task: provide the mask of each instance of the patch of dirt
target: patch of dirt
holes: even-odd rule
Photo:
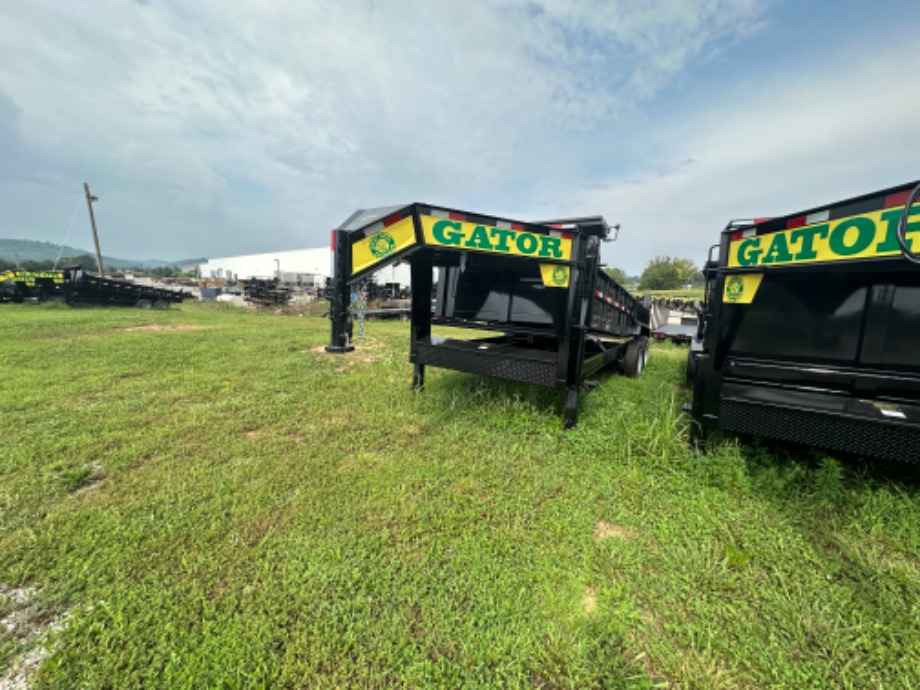
[[[603,521],[599,521],[596,526],[591,537],[596,541],[600,541],[609,538],[615,538],[625,540],[633,536],[632,532],[623,527]]]
[[[86,479],[84,483],[78,488],[71,493],[74,495],[80,495],[99,488],[102,481],[107,476],[104,468],[101,464],[94,462],[91,467],[91,473]]]
[[[374,355],[370,354],[363,355],[358,355],[352,358],[351,362],[358,363],[368,363],[377,361],[382,359],[383,355],[381,354]]]
[[[206,326],[193,324],[153,324],[147,325],[117,329],[118,332],[152,332],[175,331],[184,331],[201,330],[206,328]]]
[[[253,429],[245,431],[245,436],[250,439],[274,438],[276,434],[275,429]]]
[[[0,690],[29,690],[30,680],[41,664],[53,652],[48,643],[50,635],[63,629],[67,624],[67,614],[48,619],[34,603],[35,591],[30,588],[17,588],[0,585],[0,598],[5,599],[12,607],[10,613],[0,618],[0,629],[18,640],[18,656],[14,658],[10,666],[0,678]]]
[[[336,367],[336,371],[340,373],[346,371],[348,366],[358,363],[368,363],[377,361],[384,356],[383,350],[387,347],[384,342],[371,338],[367,338],[351,343],[356,346],[354,351],[347,353],[339,353],[335,355],[344,366]],[[310,348],[309,352],[320,354],[330,354],[325,351],[325,345],[322,345]]]
[[[597,596],[595,587],[589,585],[585,590],[582,597],[581,604],[585,614],[589,616],[593,614],[597,606]]]

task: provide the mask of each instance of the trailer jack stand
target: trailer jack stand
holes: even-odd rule
[[[425,371],[425,365],[415,364],[413,370],[413,379],[411,387],[414,390],[420,391],[424,389]]]
[[[564,429],[568,430],[576,426],[578,419],[578,412],[579,390],[578,386],[567,387],[564,414]]]

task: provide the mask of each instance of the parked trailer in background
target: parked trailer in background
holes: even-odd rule
[[[600,269],[600,244],[611,230],[602,217],[527,223],[416,203],[354,212],[333,234],[334,272],[330,296],[331,341],[326,350],[338,354],[352,350],[350,301],[351,285],[395,261],[411,264],[411,298],[410,361],[413,365],[413,386],[423,388],[428,365],[565,390],[564,424],[567,429],[577,423],[579,393],[587,378],[614,363],[627,375],[638,376],[644,368],[648,355],[649,309]],[[487,331],[489,335],[468,341],[432,336],[433,324]],[[434,311],[431,306],[435,267],[439,269]]]
[[[121,280],[100,277],[86,272],[81,265],[57,270],[36,272],[8,271],[0,274],[0,302],[43,301],[50,298],[61,298],[70,305],[85,304],[120,306],[166,306],[192,297],[190,292],[140,285]]]
[[[920,192],[919,183],[911,183],[774,219],[730,224],[722,233],[718,258],[706,265],[707,291],[699,333],[691,350],[687,374],[693,389],[692,413],[702,434],[711,429],[723,429],[858,454],[915,462],[920,460],[920,205],[912,206]]]

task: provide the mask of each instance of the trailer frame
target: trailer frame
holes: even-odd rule
[[[601,271],[600,245],[612,229],[600,216],[533,222],[522,222],[421,203],[355,211],[332,235],[334,274],[329,298],[331,330],[327,352],[341,354],[353,350],[350,286],[393,262],[410,264],[411,285],[409,361],[412,365],[412,387],[423,390],[427,366],[432,366],[564,390],[564,426],[571,429],[577,422],[580,391],[598,371],[615,363],[629,376],[641,373],[648,355],[649,308]],[[489,332],[487,336],[471,339],[445,338],[431,335],[433,326],[448,326]],[[434,281],[434,269],[439,268],[439,280]]]

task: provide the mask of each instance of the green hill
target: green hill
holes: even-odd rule
[[[70,259],[78,257],[92,257],[91,265],[95,266],[95,255],[94,251],[49,242],[19,239],[0,239],[0,261],[15,263],[27,261],[55,261],[60,257],[64,259]],[[172,262],[153,259],[139,260],[131,260],[114,258],[103,255],[103,261],[106,267],[115,269],[136,268],[153,268],[167,266],[182,266],[194,263],[201,263],[206,259],[190,259]]]

